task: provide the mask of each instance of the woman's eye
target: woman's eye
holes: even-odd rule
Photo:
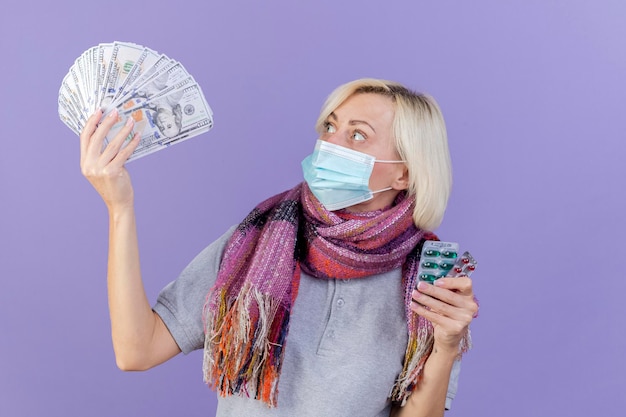
[[[357,131],[352,134],[352,139],[356,140],[357,141],[363,141],[366,139],[364,135],[360,132]]]
[[[336,129],[335,128],[331,123],[327,122],[324,125],[324,132],[327,133],[335,133]]]

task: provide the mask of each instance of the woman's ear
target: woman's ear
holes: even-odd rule
[[[409,185],[409,181],[408,168],[403,163],[398,171],[398,175],[394,181],[392,182],[391,187],[395,190],[404,190],[408,189]]]

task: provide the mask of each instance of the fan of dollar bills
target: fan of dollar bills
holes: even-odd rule
[[[133,160],[208,131],[213,125],[212,111],[205,99],[200,87],[180,63],[143,46],[124,42],[112,42],[98,45],[87,50],[76,60],[63,80],[59,93],[58,110],[61,120],[79,136],[88,118],[99,108],[106,114],[118,109],[118,120],[105,139],[104,147],[118,133],[130,116],[134,119],[134,132],[139,132],[141,136],[140,144],[128,160]]]

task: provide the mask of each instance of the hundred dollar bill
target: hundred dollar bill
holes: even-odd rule
[[[82,123],[86,122],[86,118],[84,114],[81,110],[81,106],[76,85],[74,83],[72,78],[69,73],[63,80],[59,93],[59,96],[63,101],[67,109],[71,114],[75,116],[77,120],[82,122]]]
[[[82,104],[88,113],[88,107],[87,99],[88,101],[87,93],[85,76],[83,64],[82,56],[77,58],[74,64],[70,69],[70,73],[73,73],[76,79],[75,81],[79,89],[81,96]]]
[[[117,92],[113,98],[113,103],[118,103],[123,92],[129,85],[133,85],[136,79],[144,73],[147,69],[152,68],[159,58],[159,56],[156,52],[144,47],[132,66],[126,75],[121,77],[121,83],[117,90]]]
[[[101,49],[99,45],[92,48],[89,51],[88,61],[85,67],[86,67],[88,76],[89,90],[89,105],[90,113],[93,113],[99,105],[98,98],[98,86],[97,82],[99,76],[98,71],[101,65],[98,60],[101,56]]]
[[[161,54],[155,63],[151,67],[147,69],[133,81],[132,85],[128,85],[123,89],[118,97],[117,96],[116,102],[123,102],[145,84],[149,82],[156,77],[160,75],[162,71],[166,71],[177,63],[176,61],[172,60],[164,54]]]
[[[211,118],[206,118],[197,121],[195,124],[188,126],[188,129],[184,132],[173,138],[155,141],[154,138],[145,138],[143,145],[140,149],[136,149],[128,160],[131,161],[155,152],[199,135],[208,131],[212,128],[213,122]]]
[[[123,127],[128,117],[132,117],[135,123],[134,132],[139,132],[141,136],[140,143],[129,161],[190,138],[209,130],[213,126],[212,110],[206,102],[200,88],[196,83],[182,90],[162,97],[157,100],[152,100],[149,104],[139,108],[122,109],[119,113],[118,120],[105,139],[105,147]]]
[[[105,139],[104,146],[118,134],[130,116],[134,121],[134,131],[140,134],[140,144],[129,160],[133,160],[190,138],[207,131],[213,127],[213,116],[199,85],[180,63],[148,48],[133,43],[117,42],[102,43],[87,50],[76,59],[61,83],[58,100],[58,113],[62,122],[79,136],[91,114],[97,109],[102,109],[105,117],[117,108],[118,118]]]
[[[127,106],[138,107],[143,103],[151,100],[154,98],[164,96],[174,91],[182,89],[187,85],[195,82],[191,76],[186,71],[181,64],[177,64],[162,72],[141,87],[138,88],[131,94],[126,95],[123,102],[112,103],[112,106],[130,108]],[[127,105],[128,102],[133,102]]]
[[[89,110],[86,103],[87,99],[83,97],[82,90],[82,83],[78,74],[78,68],[71,68],[68,73],[71,77],[71,81],[73,89],[73,94],[76,94],[77,102],[80,106],[79,111],[83,114],[88,114]]]
[[[111,105],[114,101],[125,81],[128,75],[135,65],[136,61],[141,57],[146,48],[130,43],[116,42],[111,57],[112,62],[108,65],[108,73],[106,80],[105,93],[100,105],[101,107],[106,108]]]
[[[78,113],[69,99],[64,93],[60,93],[58,99],[58,106],[59,110],[63,110],[64,114],[72,120],[76,126],[81,125],[81,117]],[[62,91],[64,88],[62,86]]]
[[[181,80],[190,78],[190,76],[181,63],[175,63],[174,65],[165,67],[160,71],[159,71],[145,83],[133,89],[132,97],[142,96],[149,99],[155,96],[160,96],[168,94],[172,91],[172,88],[177,86]]]
[[[106,108],[115,94],[113,90],[115,85],[117,84],[117,80],[120,70],[119,68],[120,64],[117,58],[121,47],[120,42],[113,42],[113,47],[111,50],[111,54],[106,61],[106,71],[104,75],[100,92],[100,106]]]
[[[71,113],[67,109],[61,99],[59,99],[58,106],[58,112],[61,119],[68,127],[78,135],[80,135],[82,128],[79,123]]]
[[[207,131],[211,129],[213,125],[213,119],[212,110],[206,102],[199,86],[195,84],[184,89],[182,97],[178,101],[179,106],[178,111],[182,111],[182,120],[178,125],[176,122],[176,107],[174,107],[174,117],[165,110],[154,116],[154,122],[164,134],[155,141],[148,143],[143,143],[141,151],[133,153],[133,159],[191,138]],[[169,95],[170,102],[176,95]]]
[[[90,83],[89,77],[88,66],[89,61],[88,58],[89,50],[86,50],[81,56],[77,58],[73,66],[73,68],[77,75],[79,80],[79,89],[81,93],[83,100],[83,104],[85,107],[87,113],[91,113],[91,106],[90,99],[93,100],[90,96],[90,91],[89,87]]]
[[[157,88],[152,88],[147,85],[148,88],[143,88],[139,90],[123,103],[117,106],[121,111],[122,109],[129,110],[144,107],[149,107],[152,103],[157,101],[172,94],[182,94],[181,91],[190,85],[197,84],[191,75],[185,78],[176,80],[176,83],[163,87],[161,83]],[[173,82],[174,78],[167,80]]]
[[[110,62],[114,47],[113,43],[108,44],[99,44],[98,54],[96,58],[96,103],[100,104],[103,96],[104,96],[104,92],[109,63]]]

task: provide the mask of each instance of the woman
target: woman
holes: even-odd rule
[[[100,111],[90,118],[81,136],[81,170],[103,198],[110,214],[110,238],[108,279],[113,341],[118,366],[124,370],[144,370],[159,364],[180,353],[205,347],[204,371],[207,382],[220,392],[218,415],[285,416],[443,416],[449,386],[456,385],[455,362],[467,346],[468,327],[477,310],[469,277],[441,278],[434,285],[415,282],[420,246],[442,219],[450,190],[451,174],[444,122],[435,101],[392,82],[364,78],[341,86],[328,97],[316,126],[320,136],[312,155],[303,161],[305,182],[260,204],[239,224],[199,254],[176,280],[162,291],[153,310],[147,300],[140,275],[132,186],[123,164],[138,144],[138,134],[125,149],[121,145],[133,127],[131,121],[102,152],[101,143],[116,116],[101,119]]]

